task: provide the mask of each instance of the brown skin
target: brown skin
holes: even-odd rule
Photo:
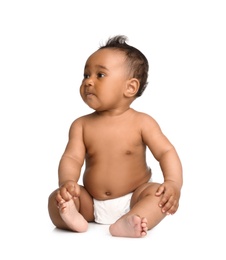
[[[49,212],[51,220],[56,227],[84,233],[87,229],[89,221],[94,221],[93,208],[93,198],[100,200],[105,200],[119,197],[132,192],[131,210],[108,228],[113,236],[136,237],[144,237],[148,231],[155,226],[168,214],[173,214],[178,210],[182,181],[182,168],[180,160],[174,147],[162,132],[157,122],[150,116],[131,109],[130,105],[134,100],[139,87],[139,81],[129,75],[124,53],[114,49],[103,49],[95,52],[88,58],[85,66],[84,79],[80,88],[81,95],[85,103],[93,109],[94,113],[80,117],[73,122],[70,129],[68,143],[59,164],[59,188],[52,193],[49,198]],[[159,163],[165,180],[162,184],[150,182],[151,172],[146,162],[146,147],[150,150],[155,158]],[[77,185],[84,161],[86,162],[85,172],[83,176],[84,186]]]

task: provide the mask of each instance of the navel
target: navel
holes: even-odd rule
[[[105,192],[106,195],[109,196],[112,194],[109,192]]]
[[[131,155],[133,153],[129,150],[128,150],[124,153],[127,155]]]

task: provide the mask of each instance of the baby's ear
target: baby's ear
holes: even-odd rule
[[[124,93],[125,96],[128,97],[135,97],[135,96],[139,89],[140,84],[138,80],[139,79],[133,78],[131,80],[130,78],[127,82],[126,87]]]

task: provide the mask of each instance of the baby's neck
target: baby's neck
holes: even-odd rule
[[[120,116],[125,115],[131,112],[133,110],[129,107],[125,107],[127,108],[113,109],[115,110],[101,111],[95,111],[94,113],[100,116],[112,117],[116,117]]]

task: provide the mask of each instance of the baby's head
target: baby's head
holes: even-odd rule
[[[138,92],[136,93],[136,97],[140,97],[147,86],[148,82],[147,83],[149,66],[147,58],[145,57],[143,53],[134,47],[129,45],[126,43],[127,39],[127,37],[122,35],[119,35],[114,37],[108,39],[108,40],[105,45],[102,45],[99,49],[113,48],[114,49],[121,51],[125,54],[127,63],[128,63],[129,73],[131,78],[136,78],[139,82],[140,84]]]

